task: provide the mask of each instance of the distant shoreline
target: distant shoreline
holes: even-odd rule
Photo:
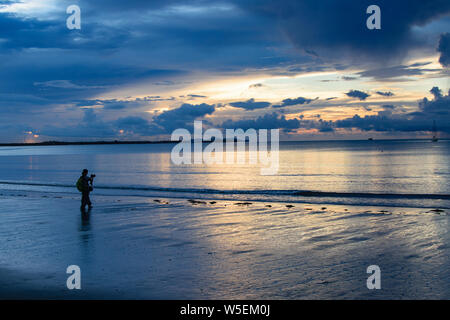
[[[161,140],[163,141],[123,141],[115,140],[113,141],[88,141],[84,142],[80,141],[75,142],[61,141],[49,141],[29,143],[0,143],[0,147],[23,146],[52,146],[75,145],[107,145],[130,144],[176,144],[182,141]],[[284,141],[279,142],[322,142],[347,141],[366,141],[370,142],[391,141],[399,141],[418,140],[416,141],[431,140],[426,138],[420,138],[418,139],[375,139],[371,140],[365,139],[343,140],[300,140],[292,141],[288,140]],[[214,141],[209,140],[207,141],[205,140],[201,143],[210,143]],[[449,140],[447,139],[439,139],[442,140]],[[191,141],[192,143],[195,141]]]
[[[0,146],[50,146],[73,145],[108,145],[113,144],[111,145],[120,144],[160,144],[175,143],[179,143],[179,141],[169,141],[171,140],[165,141],[120,141],[116,140],[114,141],[103,141],[81,142],[75,142],[55,141],[51,141],[31,143],[0,143]]]

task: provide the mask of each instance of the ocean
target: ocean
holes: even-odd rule
[[[358,205],[370,205],[450,208],[450,141],[444,139],[435,144],[427,140],[392,140],[384,141],[280,142],[278,174],[267,176],[260,175],[261,165],[250,164],[180,165],[172,164],[170,156],[174,144],[116,145],[89,145],[0,147],[0,188],[23,190],[36,190],[52,192],[76,192],[74,185],[84,167],[97,175],[95,181],[96,193],[103,194],[150,196],[164,196],[182,198],[212,198],[260,201],[277,201]]]

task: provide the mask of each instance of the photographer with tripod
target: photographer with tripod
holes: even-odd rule
[[[89,194],[93,189],[93,180],[95,177],[95,175],[88,176],[88,170],[84,169],[81,176],[78,180],[76,185],[78,190],[82,193],[81,204],[81,209],[84,210],[86,206],[87,205],[88,205],[88,209],[92,209],[92,204],[90,200]]]

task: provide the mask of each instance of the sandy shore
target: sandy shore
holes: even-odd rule
[[[362,207],[239,201],[171,199],[134,197],[92,196],[95,206],[88,217],[80,214],[78,194],[51,194],[17,191],[0,191],[0,200],[3,205],[0,235],[0,299],[77,299],[81,298],[110,299],[383,299],[450,298],[450,253],[449,216],[444,212],[430,209]],[[70,265],[79,265],[82,273],[82,290],[68,290],[66,286],[66,268]],[[382,290],[368,290],[366,286],[366,267],[376,264],[381,268]]]

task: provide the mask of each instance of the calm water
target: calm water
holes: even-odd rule
[[[173,165],[169,155],[175,144],[62,146],[16,147],[0,147],[0,189],[33,189],[57,192],[76,192],[73,186],[83,168],[89,168],[91,173],[96,173],[96,193],[101,194],[113,193],[139,195],[164,195],[176,197],[217,197],[229,199],[274,200],[301,202],[349,204],[360,204],[450,208],[450,141],[443,140],[436,143],[417,140],[403,141],[346,141],[324,142],[283,142],[280,146],[280,167],[277,175],[263,177],[260,173],[260,165],[219,164],[215,165]],[[302,191],[315,191],[311,195]],[[339,194],[327,194],[332,191]]]

